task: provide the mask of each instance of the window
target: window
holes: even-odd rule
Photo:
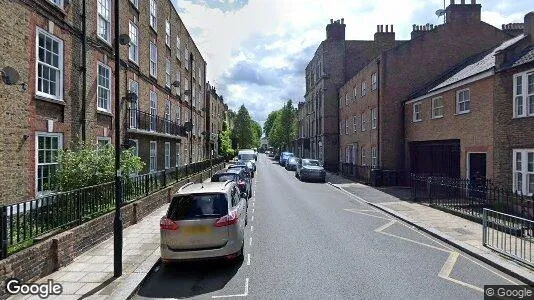
[[[102,39],[108,43],[111,43],[111,16],[110,12],[111,0],[98,0],[98,7],[97,12],[98,10],[97,29],[98,27],[97,33],[98,37]]]
[[[97,109],[102,111],[111,112],[111,71],[110,67],[103,64],[99,62],[98,65],[97,93],[98,104]]]
[[[365,120],[365,116],[363,112],[361,115],[361,130],[362,132],[366,130],[366,126],[365,125],[366,121]]]
[[[131,148],[130,149],[133,155],[135,156],[139,156],[139,143],[137,139],[131,139],[132,143],[133,141],[134,146]]]
[[[190,88],[189,81],[187,78],[184,78],[184,90],[188,90]],[[189,99],[190,95],[186,93],[184,93],[184,101],[189,101]]]
[[[353,131],[356,132],[357,130],[358,125],[357,118],[356,116],[353,116]]]
[[[157,7],[156,0],[150,0],[150,25],[156,32],[157,30]]]
[[[165,165],[165,169],[170,169],[170,142],[165,142],[164,155]]]
[[[345,149],[345,163],[350,163],[350,146],[346,146]]]
[[[129,35],[130,39],[129,50],[129,60],[130,60],[135,63],[138,64],[138,52],[139,54],[138,47],[138,29],[136,25],[130,21],[129,26]]]
[[[470,109],[470,91],[469,89],[465,89],[457,92],[456,105],[456,110],[457,114],[469,113]]]
[[[530,71],[528,72],[514,75],[514,106],[514,117],[521,117],[534,116],[534,72]]]
[[[165,42],[168,47],[170,47],[171,30],[169,22],[167,18],[165,25],[165,31],[166,35],[165,36]]]
[[[345,133],[347,136],[349,129],[348,131],[349,126],[349,122],[347,118],[345,121]]]
[[[184,51],[184,59],[186,63],[185,64],[185,69],[188,69],[189,67],[189,51],[187,46],[185,46]]]
[[[157,50],[157,46],[152,42],[150,42],[150,75],[155,78],[157,78],[157,55],[158,57]]]
[[[371,127],[372,129],[376,129],[377,127],[377,108],[373,108],[372,110],[371,108]]]
[[[372,167],[376,167],[377,165],[377,151],[376,147],[372,147],[371,150],[371,165]]]
[[[63,42],[59,39],[39,28],[37,28],[36,43],[37,48],[36,51],[37,68],[36,81],[37,88],[36,95],[52,98],[56,100],[63,100],[62,96],[63,84]]]
[[[36,133],[36,142],[37,162],[35,179],[36,177],[36,191],[37,195],[41,195],[47,191],[51,190],[51,180],[58,166],[57,159],[58,150],[62,149],[62,133]]]
[[[152,91],[150,91],[150,131],[154,131],[156,130],[157,120],[157,96],[156,92]]]
[[[139,104],[138,106],[139,101],[138,100],[132,103],[129,103],[130,113],[129,118],[130,116],[130,128],[136,128],[138,127],[139,115]],[[129,91],[135,93],[138,98],[139,94],[138,82],[133,80],[130,80],[129,87]]]
[[[354,87],[353,91],[353,95],[356,102],[357,99],[357,89],[358,91],[357,87]]]
[[[154,172],[157,171],[157,142],[155,141],[150,141],[150,151],[149,156],[150,154],[149,166],[149,170],[150,172]]]
[[[63,0],[50,0],[50,2],[57,6],[61,8],[63,8]]]
[[[365,149],[362,145],[361,150],[361,165],[364,166],[366,165],[366,156]]]
[[[377,73],[373,73],[371,76],[372,86],[372,91],[376,90],[377,88]]]
[[[170,88],[171,84],[171,64],[169,59],[167,57],[165,67],[165,86],[169,88]]]
[[[163,129],[165,130],[164,132],[168,134],[168,133],[170,133],[171,109],[171,103],[170,99],[168,99],[165,104],[164,119],[165,128]]]
[[[415,102],[417,103],[413,103],[413,122],[417,122],[422,121],[421,110],[421,103],[419,102]]]
[[[349,95],[347,92],[345,95],[345,105],[348,105],[349,101]]]
[[[111,145],[111,138],[109,137],[104,137],[100,136],[98,137],[97,138],[97,146],[100,150],[101,149]]]
[[[361,84],[361,97],[364,97],[366,94],[366,83],[364,80]]]
[[[175,167],[179,167],[180,165],[180,143],[176,143],[175,146]]]
[[[178,35],[176,38],[176,56],[180,61],[181,57],[180,47],[181,41],[180,43],[180,38]]]
[[[175,87],[176,91],[177,96],[178,95],[181,95],[181,83],[180,85],[181,81],[181,72],[179,68],[176,72],[175,78],[175,82],[176,81],[178,82],[178,86]]]
[[[513,151],[513,168],[514,172],[513,181],[513,191],[524,195],[531,196],[534,194],[534,149],[519,150],[515,149]]]
[[[339,132],[341,133],[343,130],[343,120],[341,120],[340,123]]]
[[[136,9],[137,7],[138,9],[138,0],[130,0],[130,1]]]
[[[177,125],[181,125],[180,120],[181,113],[180,109],[180,105],[178,105],[180,104],[176,105],[176,109],[175,114],[176,123]]]
[[[443,116],[443,101],[442,97],[437,97],[432,99],[432,118],[442,118]]]

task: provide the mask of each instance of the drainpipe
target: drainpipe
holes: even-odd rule
[[[87,84],[87,64],[86,59],[87,45],[86,16],[86,1],[82,0],[82,60],[82,86],[81,109],[81,129],[82,141],[85,142],[86,140],[86,100],[87,94],[86,96]]]

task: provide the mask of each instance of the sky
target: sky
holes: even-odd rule
[[[331,20],[344,19],[346,25],[346,40],[372,40],[378,24],[394,24],[397,39],[409,40],[412,24],[438,24],[443,22],[443,18],[438,18],[435,13],[437,9],[443,9],[444,0],[172,0],[185,24],[207,63],[207,80],[216,87],[218,93],[223,95],[225,101],[232,110],[237,111],[242,104],[246,106],[253,119],[263,124],[270,112],[280,108],[289,98],[295,103],[304,101],[305,85],[304,70],[318,46],[326,36],[325,27]],[[482,20],[499,28],[504,24],[523,21],[524,15],[533,8],[530,0],[477,0],[482,6]]]

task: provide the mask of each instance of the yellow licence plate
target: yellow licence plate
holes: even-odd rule
[[[206,234],[211,232],[211,228],[208,226],[202,226],[198,225],[200,226],[191,226],[185,227],[183,228],[183,232],[186,234]]]

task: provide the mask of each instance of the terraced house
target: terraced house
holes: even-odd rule
[[[206,155],[204,150],[205,138],[202,134],[205,124],[206,63],[170,0],[120,0],[120,20],[114,19],[114,0],[34,0],[0,0],[1,10],[0,44],[2,48],[0,63],[1,68],[10,67],[20,75],[19,81],[8,84],[4,81],[0,83],[1,112],[0,123],[1,149],[0,202],[13,203],[46,193],[53,173],[57,167],[56,155],[58,150],[71,147],[74,143],[109,144],[114,142],[114,122],[120,113],[122,142],[132,140],[135,144],[134,150],[146,164],[145,172],[160,170],[202,160]],[[114,22],[120,22],[121,33],[129,37],[129,45],[120,45],[121,70],[114,70]],[[114,78],[121,76],[119,89],[121,100],[120,112],[114,111],[115,83]],[[136,93],[137,102],[125,100],[128,93]],[[185,122],[191,122],[192,131],[186,132]]]

